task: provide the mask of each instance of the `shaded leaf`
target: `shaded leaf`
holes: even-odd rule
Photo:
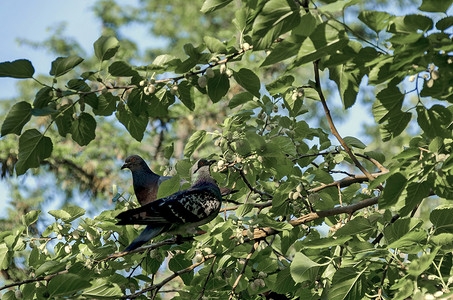
[[[378,33],[384,29],[388,26],[389,20],[389,19],[393,16],[385,12],[379,11],[363,11],[359,14],[358,18],[365,24],[370,28],[377,33]]]
[[[247,92],[241,92],[243,93],[236,94],[233,96],[229,102],[228,107],[230,108],[234,108],[245,103],[249,101],[252,101],[254,96],[251,93]]]
[[[29,129],[23,133],[19,139],[19,149],[18,160],[15,166],[16,171],[17,175],[21,175],[25,173],[29,168],[39,167],[41,161],[49,157],[52,151],[53,147],[51,139],[41,134],[38,130],[34,129]]]
[[[207,47],[211,53],[227,53],[226,45],[219,40],[215,38],[207,36],[206,35],[203,39]]]
[[[50,281],[48,285],[48,290],[51,296],[55,296],[62,295],[69,296],[73,293],[77,292],[91,286],[89,282],[82,277],[75,274],[68,273],[64,274],[58,275],[54,277]]]
[[[132,69],[132,67],[127,63],[123,61],[114,61],[108,68],[109,73],[113,76],[120,77],[124,77],[139,76],[138,72]]]
[[[405,188],[407,181],[406,177],[402,174],[398,172],[399,173],[392,174],[387,180],[382,196],[379,200],[379,208],[381,209],[388,208],[397,203],[398,199]]]
[[[82,208],[74,205],[72,205],[60,210],[52,210],[48,212],[49,214],[53,216],[57,219],[61,219],[63,221],[67,222],[71,222],[76,219],[84,215],[86,211]]]
[[[198,130],[200,131],[196,131],[189,139],[184,149],[184,156],[186,157],[190,157],[194,152],[202,143],[203,142],[206,135],[206,131],[204,130]]]
[[[183,254],[179,254],[175,256],[169,261],[168,265],[170,270],[174,272],[176,272],[184,269],[192,265],[192,261],[185,258]],[[186,273],[180,275],[181,279],[183,279],[184,283],[187,285],[189,285],[193,277],[193,271]]]
[[[181,101],[188,109],[192,111],[195,109],[195,105],[194,100],[192,96],[192,86],[188,81],[184,80],[178,84],[178,89],[179,97]]]
[[[94,50],[96,57],[102,61],[107,60],[111,58],[115,55],[118,50],[119,46],[119,41],[113,36],[101,36],[94,44]]]
[[[116,116],[119,121],[124,125],[131,135],[133,137],[138,141],[143,140],[144,132],[149,121],[148,117],[145,112],[145,114],[141,114],[138,116],[134,115],[131,111],[124,106],[118,106]]]
[[[366,145],[360,141],[360,140],[356,138],[351,136],[348,136],[343,138],[344,142],[349,146],[361,149],[365,149],[366,147]]]
[[[8,113],[2,125],[1,130],[1,136],[4,136],[8,134],[13,133],[20,136],[23,127],[31,118],[31,105],[25,101],[21,101],[13,105],[13,106]]]
[[[84,146],[90,143],[95,137],[96,122],[94,118],[91,114],[83,112],[78,117],[78,118],[73,121],[71,125],[71,129],[72,139],[78,143],[79,145]]]
[[[213,78],[209,78],[207,82],[207,91],[208,95],[213,102],[215,103],[219,101],[223,96],[225,96],[228,91],[230,87],[229,80],[228,76],[225,74],[220,74],[217,69],[216,71],[215,69],[215,75]]]
[[[238,71],[239,72],[234,72],[233,75],[234,78],[237,82],[239,84],[245,89],[258,98],[260,97],[260,92],[259,94],[260,86],[260,81],[257,75],[252,71],[248,69],[244,68],[243,68]]]
[[[29,212],[25,215],[22,216],[22,221],[24,225],[28,227],[29,226],[37,221],[39,216],[41,212],[41,210],[37,209],[39,210],[33,210]]]
[[[200,11],[203,13],[209,13],[221,8],[229,4],[233,0],[205,0],[205,1],[202,6]]]
[[[444,0],[440,1],[436,0],[423,0],[421,5],[418,9],[422,11],[431,12],[439,12],[446,13],[449,7],[453,4],[453,0]]]
[[[451,217],[453,214],[453,205],[449,204],[445,204],[447,205],[442,205],[437,207],[432,211],[431,212],[429,218],[431,222],[436,228],[436,233],[453,233],[453,220]]]
[[[300,283],[309,280],[314,280],[316,275],[317,274],[310,274],[309,271],[315,269],[321,265],[313,261],[302,253],[296,253],[290,266],[290,270],[292,278],[296,283]]]
[[[328,295],[328,299],[334,300],[353,299],[362,299],[365,294],[366,283],[366,279],[362,276],[366,269],[361,270],[360,272],[353,268],[339,268],[335,273],[332,279],[332,284],[329,290]]]
[[[50,75],[57,77],[61,76],[72,70],[75,67],[80,64],[83,60],[84,59],[78,56],[69,56],[67,57],[59,57],[53,61],[51,66]]]
[[[33,66],[29,60],[21,59],[10,62],[4,62],[0,63],[0,77],[9,77],[22,79],[23,78],[32,78],[35,70]]]

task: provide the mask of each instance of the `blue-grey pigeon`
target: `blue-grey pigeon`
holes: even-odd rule
[[[199,159],[191,169],[193,184],[189,189],[177,192],[167,197],[156,200],[136,209],[131,209],[121,213],[115,218],[119,219],[117,225],[140,224],[148,226],[141,233],[123,252],[131,251],[139,247],[158,235],[164,232],[169,232],[175,234],[194,233],[195,229],[199,226],[207,223],[216,217],[221,207],[222,197],[220,190],[215,181],[210,174],[210,165],[215,161],[203,159]]]
[[[127,157],[121,169],[127,168],[131,170],[132,174],[134,191],[138,201],[142,206],[157,199],[157,195],[159,186],[162,182],[171,178],[170,176],[161,176],[155,173],[150,169],[145,161],[138,155],[132,155]]]

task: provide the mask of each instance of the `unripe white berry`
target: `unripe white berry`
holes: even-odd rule
[[[416,79],[415,75],[413,75],[409,77],[409,81],[411,82],[415,81],[415,77]]]
[[[225,163],[223,160],[219,160],[221,161],[218,161],[217,165],[218,169],[222,169]]]
[[[223,74],[226,72],[227,68],[226,64],[221,64],[219,70],[220,73]]]
[[[73,238],[76,240],[80,238],[79,232],[76,230],[75,229],[72,233]]]
[[[178,86],[174,85],[176,86],[171,87],[170,92],[172,95],[176,95],[176,94],[178,90]]]
[[[199,253],[195,255],[193,260],[194,260],[195,263],[200,263],[203,259],[203,255],[200,253]]]
[[[145,86],[146,85],[146,81],[144,80],[142,80],[139,82],[139,86]]]
[[[94,236],[89,232],[87,232],[87,236],[88,240],[92,242],[94,240]]]
[[[206,69],[206,73],[205,71],[207,77],[209,78],[213,78],[215,75],[214,70],[213,72],[212,68],[210,68]]]
[[[244,51],[248,51],[250,48],[251,47],[249,43],[245,42],[247,43],[243,43],[242,48]]]
[[[70,254],[72,249],[72,246],[70,245],[66,245],[64,249],[67,254]]]
[[[60,234],[58,234],[57,237],[58,240],[62,240],[63,236]]]
[[[145,95],[149,95],[150,94],[149,89],[149,87],[148,86],[144,88],[144,93]]]
[[[262,278],[266,278],[267,277],[267,273],[266,273],[262,271],[260,271],[258,275],[258,276]]]
[[[434,70],[433,72],[432,70],[431,77],[433,80],[437,80],[440,76],[439,72],[436,70]]]
[[[200,76],[198,79],[198,84],[201,88],[205,88],[207,85],[207,80],[206,76]]]
[[[296,187],[296,191],[300,193],[302,192],[303,188],[301,184],[300,184]]]
[[[22,295],[21,289],[20,291],[19,289],[15,291],[15,297],[18,299],[22,299],[23,297],[23,293]]]

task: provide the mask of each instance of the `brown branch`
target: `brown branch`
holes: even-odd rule
[[[340,185],[341,188],[348,186],[354,183],[361,183],[367,181],[368,181],[368,177],[365,175],[356,175],[352,177],[346,177],[328,184],[322,184],[321,186],[313,188],[309,190],[310,193],[317,192],[323,189]],[[374,178],[384,174],[388,172],[389,171],[385,172],[381,172],[370,174]]]
[[[327,120],[329,124],[330,129],[332,133],[337,139],[348,154],[354,163],[362,172],[368,179],[370,181],[374,180],[374,178],[360,163],[355,156],[352,151],[342,138],[338,132],[333,122],[331,115],[321,88],[321,84],[320,80],[319,71],[318,61],[313,61],[314,69],[316,89],[322,103]]]
[[[56,273],[44,276],[37,277],[32,279],[29,279],[14,283],[10,284],[0,287],[0,291],[1,290],[12,287],[34,282],[41,281],[48,281],[57,276],[61,274],[65,274],[68,273],[68,270],[64,270]]]
[[[257,248],[259,244],[259,241],[256,241],[253,245],[249,253],[246,258],[242,269],[240,273],[236,279],[233,285],[232,289],[230,293],[229,300],[231,300],[234,294],[234,292],[241,278],[245,272],[247,265],[251,257]]]
[[[376,160],[372,158],[367,155],[361,154],[356,153],[357,156],[364,158],[368,160],[374,164],[380,171],[385,173],[389,172],[389,170]]]
[[[215,257],[217,257],[213,254],[203,257],[202,261],[199,262],[192,265],[188,267],[173,273],[173,274],[164,279],[159,283],[157,284],[153,284],[153,285],[138,292],[128,295],[121,297],[123,299],[133,299],[149,291],[156,290],[154,289],[159,289],[167,283],[177,277],[183,274],[187,273],[191,271],[202,264],[206,261]]]
[[[347,206],[337,207],[330,209],[322,211],[308,213],[296,219],[290,220],[288,223],[295,227],[318,219],[341,214],[345,213],[351,215],[358,210],[367,207],[378,204],[379,195],[378,197],[372,197],[374,198],[365,199],[361,201]],[[255,228],[254,233],[253,240],[263,239],[268,236],[274,235],[279,233],[280,231],[274,229],[269,227],[263,228]],[[242,235],[247,236],[247,232],[248,231],[244,230]]]

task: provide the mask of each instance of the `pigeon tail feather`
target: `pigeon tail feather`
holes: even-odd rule
[[[132,243],[122,252],[128,252],[133,250],[141,246],[164,231],[165,227],[166,226],[160,226],[156,227],[151,225],[148,225],[141,233],[137,238],[132,241]]]

